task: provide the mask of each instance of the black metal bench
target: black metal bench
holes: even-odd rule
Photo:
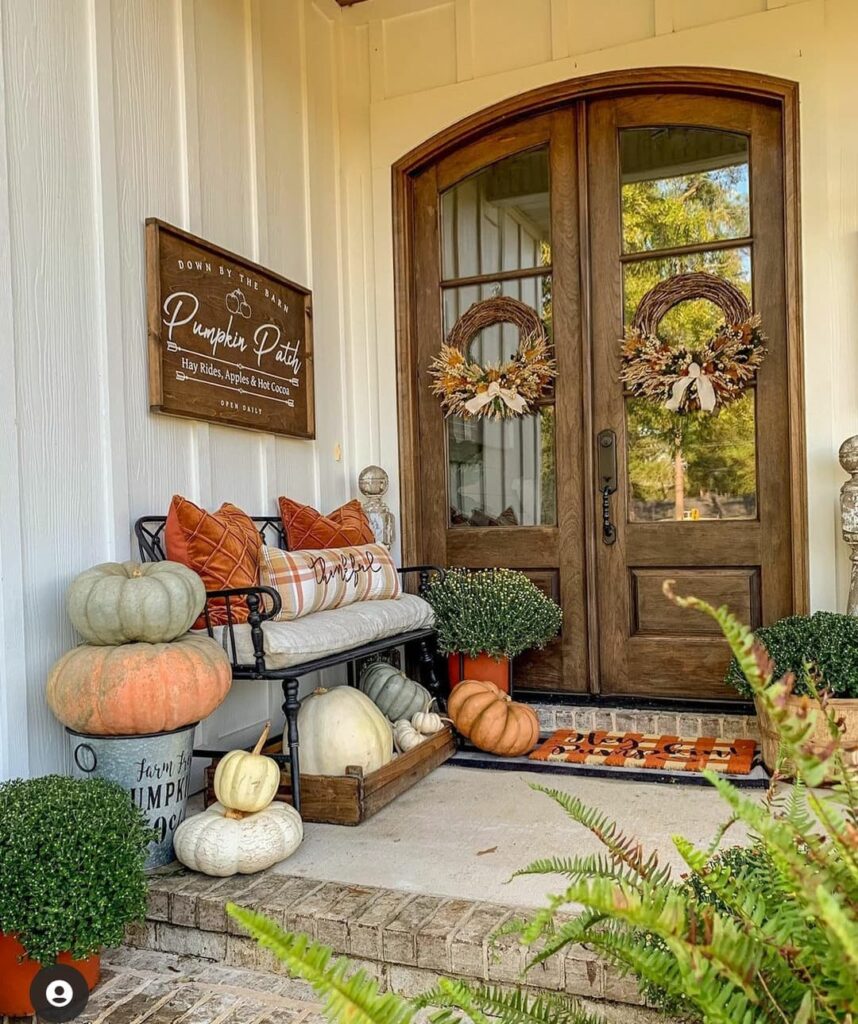
[[[227,631],[227,652],[231,659],[233,679],[280,681],[284,697],[283,709],[286,719],[286,736],[288,743],[293,805],[300,810],[299,740],[297,724],[299,679],[313,672],[340,665],[347,665],[349,685],[356,685],[355,664],[360,660],[403,646],[409,652],[416,651],[416,660],[423,683],[435,699],[441,698],[441,685],[435,670],[435,629],[424,628],[371,642],[280,670],[267,669],[265,661],[263,623],[275,617],[281,609],[281,599],[276,590],[264,586],[208,591],[204,613],[209,635],[215,636],[208,605],[209,599],[224,599],[227,622],[223,628]],[[163,537],[166,520],[165,516],[148,516],[137,519],[134,528],[142,561],[166,561]],[[246,605],[253,649],[253,664],[242,664],[239,659],[234,632],[233,603]],[[288,548],[280,517],[253,516],[264,542],[284,549]],[[423,565],[398,569],[402,576],[418,574],[418,593],[425,593],[432,573],[444,574],[440,567]]]

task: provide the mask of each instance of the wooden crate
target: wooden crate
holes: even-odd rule
[[[366,775],[360,767],[348,768],[345,776],[322,776],[301,774],[302,817],[304,821],[349,825],[357,825],[368,819],[451,757],[457,748],[451,728],[446,727],[408,752],[398,755],[390,763]],[[291,803],[291,786],[287,758],[285,766],[281,766],[281,781],[276,800]],[[206,770],[205,803],[208,807],[215,799],[213,784],[215,769],[219,759],[214,757]],[[282,755],[282,741],[278,739],[263,750],[265,754]]]

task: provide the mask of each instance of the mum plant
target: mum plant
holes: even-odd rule
[[[84,959],[105,948],[122,944],[126,924],[145,918],[147,894],[144,866],[148,845],[154,834],[123,788],[103,780],[78,780],[52,775],[26,780],[14,780],[0,784],[0,933],[15,934],[31,959],[46,965],[54,963],[59,953],[69,951],[75,959]]]
[[[795,763],[799,781],[782,799],[772,790],[765,801],[753,798],[714,772],[704,773],[728,805],[730,817],[711,847],[702,850],[683,837],[673,838],[689,874],[679,885],[669,870],[606,817],[569,794],[544,789],[571,817],[601,839],[605,853],[537,861],[524,871],[562,875],[565,888],[542,911],[512,927],[532,954],[529,967],[575,943],[584,943],[696,1019],[711,1024],[852,1024],[858,1016],[858,780],[845,766],[839,727],[824,706],[807,699],[797,713],[787,702],[793,677],[776,678],[772,661],[763,645],[725,609],[670,595],[678,606],[702,610],[719,622],[753,694],[772,716],[785,752]],[[582,1024],[594,1020],[563,995],[533,995],[455,980],[442,980],[434,990],[413,1001],[379,991],[375,981],[303,936],[290,935],[260,915],[231,906],[229,911],[265,947],[275,952],[293,973],[309,981],[326,1002],[328,1017],[339,1024],[411,1024],[427,1006],[436,1010],[433,1020],[445,1024],[464,1019],[483,1024],[493,1017],[507,1024]],[[753,835],[753,853],[731,857],[717,851],[727,826],[741,821]],[[807,744],[818,714],[826,714],[831,742],[821,755]],[[829,791],[816,790],[821,780],[833,773],[839,781]]]
[[[765,647],[774,665],[773,674],[778,678],[791,674],[796,680],[795,691],[796,695],[811,695],[814,685],[804,667],[809,666],[812,676],[825,681],[825,687],[833,697],[858,699],[858,617],[825,611],[820,611],[808,616],[791,616],[756,631],[754,636]],[[734,657],[727,672],[726,681],[746,697],[754,697],[753,687],[744,674],[738,660]]]
[[[494,658],[506,657],[513,658],[530,649],[543,647],[559,633],[563,616],[558,605],[541,591],[523,572],[502,568],[477,570],[453,569],[430,583],[426,597],[435,612],[439,646],[443,654],[460,653],[475,657],[484,653]]]

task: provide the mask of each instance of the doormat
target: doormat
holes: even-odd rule
[[[529,755],[532,760],[566,763],[687,772],[700,772],[707,769],[733,775],[750,773],[757,745],[754,739],[717,739],[710,737],[685,738],[672,735],[647,735],[629,732],[622,733],[595,731],[584,733],[573,730],[558,730]]]

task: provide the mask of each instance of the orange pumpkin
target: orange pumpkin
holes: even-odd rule
[[[204,718],[223,702],[231,686],[231,666],[225,651],[211,638],[188,635],[169,643],[133,643],[116,646],[81,645],[68,652],[52,667],[47,684],[47,701],[52,711],[63,724],[77,731],[93,735],[133,735],[174,730]]]
[[[458,731],[479,749],[502,756],[517,756],[532,750],[539,738],[539,724],[535,712],[527,705],[516,703],[493,683],[486,681],[465,680],[457,684],[451,692],[448,702],[448,714]]]

